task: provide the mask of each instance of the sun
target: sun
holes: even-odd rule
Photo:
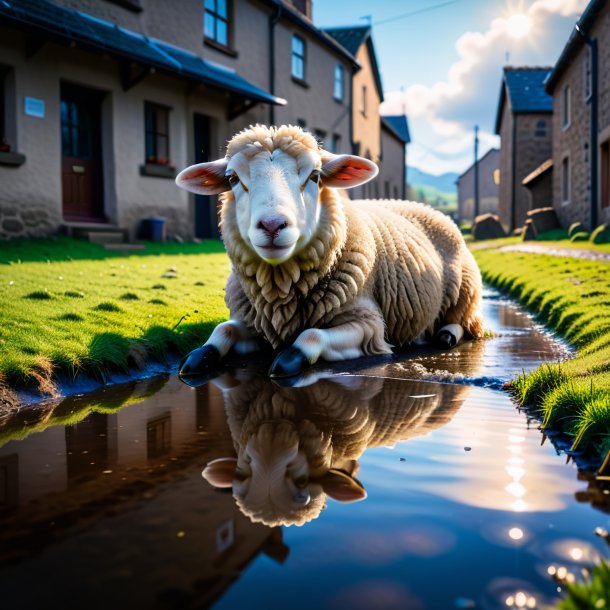
[[[506,21],[506,26],[509,36],[519,39],[527,36],[531,28],[531,22],[529,16],[523,13],[510,15]]]

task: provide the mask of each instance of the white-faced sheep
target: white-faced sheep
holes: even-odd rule
[[[185,376],[213,370],[232,347],[242,351],[251,350],[259,337],[283,350],[271,365],[270,376],[292,376],[320,358],[335,361],[391,352],[391,348],[435,336],[439,343],[450,348],[465,334],[475,338],[482,336],[481,275],[456,226],[449,218],[427,206],[406,201],[352,201],[340,196],[336,189],[355,187],[377,176],[377,165],[366,159],[350,155],[334,155],[320,148],[315,138],[295,126],[267,127],[258,125],[238,133],[229,143],[225,159],[191,166],[180,173],[176,184],[197,194],[222,194],[220,211],[222,235],[232,266],[225,297],[232,319],[216,327],[207,342],[184,359],[179,372]]]
[[[470,389],[464,386],[378,378],[337,377],[302,388],[281,388],[268,379],[258,377],[239,383],[226,373],[214,381],[223,391],[224,406],[237,457],[224,457],[212,460],[201,473],[209,483],[218,488],[231,488],[240,510],[255,522],[262,522],[269,526],[303,524],[317,517],[326,504],[327,496],[342,502],[352,502],[364,499],[367,494],[362,484],[356,479],[359,469],[358,459],[368,447],[393,446],[398,442],[428,433],[450,421],[459,409]]]

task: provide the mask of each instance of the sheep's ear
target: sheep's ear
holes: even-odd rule
[[[212,162],[202,163],[190,166],[180,172],[176,178],[176,184],[183,189],[202,195],[212,195],[222,193],[231,189],[228,177],[225,175],[228,161],[227,159],[220,159]]]
[[[237,461],[237,458],[219,458],[208,463],[202,472],[202,477],[215,488],[232,488]]]
[[[323,151],[322,156],[322,180],[324,185],[339,188],[352,188],[367,182],[371,180],[377,176],[379,170],[377,165],[371,161],[362,157],[351,155],[336,155]]]
[[[318,480],[322,487],[325,493],[337,501],[349,503],[364,500],[367,496],[366,490],[358,480],[344,472],[335,469],[331,469]]]

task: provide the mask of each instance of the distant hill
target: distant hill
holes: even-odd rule
[[[460,174],[453,172],[449,172],[439,175],[435,175],[427,173],[414,167],[407,167],[407,180],[409,184],[432,187],[436,189],[437,191],[445,193],[454,192],[456,188],[455,182]]]
[[[455,182],[458,176],[457,173],[450,172],[438,175],[429,174],[413,167],[407,167],[408,199],[424,202],[448,214],[455,214],[457,211],[457,194]]]

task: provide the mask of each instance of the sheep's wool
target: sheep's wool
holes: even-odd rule
[[[237,223],[234,197],[230,191],[221,195],[221,228],[224,241],[233,266],[226,290],[226,302],[232,317],[241,320],[277,348],[290,344],[306,328],[321,328],[354,321],[366,324],[367,317],[379,316],[362,305],[363,299],[372,299],[379,307],[386,327],[386,338],[372,336],[364,348],[365,354],[388,352],[388,344],[402,346],[436,330],[443,323],[459,323],[471,337],[482,337],[483,325],[480,310],[481,288],[480,273],[455,224],[444,215],[423,204],[394,200],[372,201],[351,201],[339,196],[336,190],[322,185],[320,191],[321,215],[316,233],[307,246],[283,264],[272,266],[261,259],[241,237]],[[294,126],[270,127],[256,126],[237,134],[228,145],[227,157],[243,151],[249,156],[278,148],[296,157],[306,151],[318,151],[318,144],[313,137]]]

